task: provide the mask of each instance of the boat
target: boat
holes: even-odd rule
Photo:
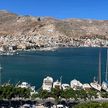
[[[74,90],[81,90],[82,88],[82,83],[79,81],[75,79],[71,81],[70,84],[71,88]]]
[[[43,79],[42,89],[45,90],[49,91],[50,92],[53,85],[53,78],[48,76],[47,77]]]
[[[85,90],[91,89],[91,88],[90,84],[86,83],[82,85],[82,88]]]
[[[35,86],[31,86],[30,84],[26,82],[22,82],[21,84],[16,84],[15,87],[22,88],[28,88],[32,91],[30,91],[30,95],[35,94],[36,93],[35,88]],[[19,83],[19,82],[18,81],[18,83]]]
[[[97,82],[94,77],[94,80],[94,81],[90,83],[90,86],[94,89],[100,91],[101,91],[101,50],[99,50],[99,60],[98,73],[98,80]]]
[[[95,82],[90,83],[91,87],[96,90],[101,91],[101,87],[98,83],[98,82],[95,81]]]
[[[61,89],[61,81],[58,81],[58,80],[53,83],[53,88],[57,88]]]
[[[102,90],[103,90],[107,92],[108,92],[108,81],[103,81],[102,84]]]
[[[108,48],[107,50],[106,63],[106,70],[105,77],[105,81],[102,82],[102,90],[106,91],[107,93],[108,91]]]
[[[68,84],[63,84],[61,85],[63,90],[69,89],[70,87],[70,85]]]
[[[22,82],[22,83],[18,85],[18,87],[25,88],[30,88],[30,84],[29,84],[26,82]]]

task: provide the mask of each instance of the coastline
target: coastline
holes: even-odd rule
[[[87,46],[89,47],[81,46],[79,47],[47,47],[35,49],[26,49],[28,50],[24,49],[17,50],[5,51],[0,51],[0,55],[8,55],[6,56],[11,55],[17,55],[21,52],[30,52],[43,51],[55,51],[59,49],[63,49],[76,48],[74,49],[81,48],[108,48],[108,47],[98,47],[100,46],[96,47],[91,47]]]

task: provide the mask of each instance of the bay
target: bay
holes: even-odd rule
[[[25,81],[31,84],[31,85],[35,85],[37,89],[41,87],[42,83],[44,77],[49,76],[53,77],[56,82],[57,78],[59,80],[62,75],[62,82],[65,83],[70,83],[71,80],[74,79],[80,80],[83,83],[88,82],[92,82],[94,75],[97,79],[98,67],[98,60],[99,52],[100,48],[61,48],[54,51],[39,51],[23,52],[19,52],[19,54],[18,55],[8,56],[0,56],[0,62],[3,69],[2,70],[2,83],[5,83],[9,81],[14,84],[16,84],[19,80],[20,82]],[[102,56],[102,79],[103,81],[105,76],[106,60],[106,48],[101,48]]]

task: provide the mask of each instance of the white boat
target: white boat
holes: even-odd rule
[[[95,80],[95,77],[94,80],[91,84],[90,82],[90,84],[92,88],[96,90],[101,91],[101,48],[99,51],[99,60],[98,73],[98,81]]]
[[[50,92],[53,85],[53,78],[48,76],[47,77],[43,79],[43,83],[42,88],[44,90],[46,90]]]
[[[57,82],[56,80],[53,84],[53,88],[57,88],[61,89],[61,82],[57,80]]]
[[[105,81],[102,82],[102,89],[107,92],[108,92],[108,50],[107,48],[107,53],[106,66],[106,72],[105,77]]]
[[[71,81],[70,84],[71,88],[74,90],[78,90],[82,89],[82,83],[79,81],[75,79]]]
[[[107,81],[103,81],[102,84],[102,89],[107,92],[108,92],[108,82]]]
[[[30,93],[31,95],[36,93],[35,88],[35,86],[31,86],[30,84],[26,82],[22,82],[22,83],[18,85],[16,83],[16,87],[25,88],[29,88],[31,90]]]
[[[84,84],[83,84],[82,88],[85,90],[91,89],[91,88],[90,84],[86,83]]]
[[[70,85],[68,84],[62,84],[62,89],[65,90],[70,88]]]
[[[101,87],[98,83],[98,82],[95,81],[95,82],[90,83],[91,87],[96,90],[101,91]]]
[[[18,87],[25,88],[30,88],[30,84],[27,83],[27,82],[23,82],[19,85],[18,86]]]

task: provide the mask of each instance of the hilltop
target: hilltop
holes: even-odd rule
[[[92,46],[90,47],[99,46],[107,46],[108,44],[108,20],[101,20],[81,19],[61,19],[63,20],[53,18],[51,17],[42,17],[28,16],[30,15],[23,16],[8,12],[9,11],[0,11],[0,44],[1,50],[21,49],[28,49],[35,48],[35,49],[43,47],[69,47]]]

